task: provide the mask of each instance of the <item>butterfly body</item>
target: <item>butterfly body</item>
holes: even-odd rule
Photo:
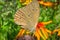
[[[40,12],[39,9],[39,4],[37,0],[33,0],[31,3],[26,6],[19,9],[16,13],[14,19],[15,23],[19,25],[23,25],[21,27],[27,30],[33,31],[33,29],[34,31],[38,22],[39,12]]]

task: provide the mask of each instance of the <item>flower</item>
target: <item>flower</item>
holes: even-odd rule
[[[54,5],[52,4],[54,3],[50,2],[38,1],[40,5],[41,3],[42,5],[50,7]]]
[[[53,30],[53,33],[58,32],[58,34],[56,35],[60,36],[60,28]]]
[[[31,0],[21,0],[19,1],[23,4],[21,5],[27,5],[33,1]]]
[[[36,27],[36,31],[34,32],[32,36],[34,36],[38,39],[36,40],[40,40],[40,38],[44,38],[42,39],[45,40],[48,38],[48,33],[52,34],[51,33],[51,31],[44,27],[46,25],[52,22],[53,21],[49,21],[47,22],[39,22]],[[17,36],[15,37],[17,38],[24,35],[25,32],[28,36],[30,33],[31,32],[24,29],[21,29]]]
[[[49,6],[50,7],[54,5],[52,2],[45,2],[42,0],[38,0],[39,4],[41,4],[45,6]],[[31,0],[21,0],[19,1],[23,4],[21,5],[27,5],[33,1]]]
[[[40,37],[44,39],[42,40],[46,40],[48,37],[48,33],[52,34],[51,33],[51,31],[44,27],[46,25],[52,22],[53,21],[49,21],[47,22],[41,22],[37,24],[36,30],[34,34],[37,38],[37,40],[40,40]]]

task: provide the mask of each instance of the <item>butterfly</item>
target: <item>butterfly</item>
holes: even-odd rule
[[[32,0],[32,2],[24,7],[21,8],[17,10],[17,11],[14,17],[14,20],[16,24],[21,25],[21,27],[32,32],[34,31],[38,22],[38,21],[39,16],[40,12],[39,8],[40,10],[39,5],[39,4],[37,0]]]

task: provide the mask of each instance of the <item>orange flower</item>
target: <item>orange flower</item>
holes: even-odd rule
[[[37,40],[40,40],[40,38],[44,38],[42,39],[45,40],[48,38],[48,33],[52,34],[51,33],[51,31],[44,27],[46,25],[52,22],[53,21],[50,21],[46,22],[39,22],[37,25],[36,30],[33,34],[33,36],[37,37]],[[30,33],[30,31],[27,31],[23,29],[21,29],[16,38],[20,37],[20,36],[24,35],[25,31],[26,33],[27,34],[29,35]]]
[[[54,5],[52,4],[54,3],[50,2],[38,1],[40,5],[41,3],[42,5],[50,7]]]
[[[58,34],[56,35],[60,36],[60,27],[59,29],[55,29],[53,32],[53,33],[58,32]]]
[[[38,0],[39,4],[41,4],[45,6],[49,6],[50,7],[54,5],[52,2],[44,2],[44,0]],[[23,4],[21,5],[27,5],[33,1],[31,0],[21,0],[19,1]]]
[[[46,40],[48,37],[48,33],[52,34],[51,33],[51,31],[44,27],[46,25],[52,22],[53,21],[50,21],[46,22],[41,22],[37,24],[36,31],[34,32],[38,32],[33,35],[39,34],[38,35],[40,36],[36,36],[37,38],[37,40],[41,37],[42,38],[44,39],[42,40]]]
[[[21,29],[16,37],[16,39],[20,37],[21,35],[22,37],[25,31],[24,29]]]
[[[31,0],[21,0],[19,1],[23,4],[21,5],[27,5],[33,1]]]

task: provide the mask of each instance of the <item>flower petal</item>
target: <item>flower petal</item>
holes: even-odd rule
[[[45,29],[44,31],[44,28],[40,28],[43,34],[46,38],[47,40],[48,36],[48,34]]]
[[[28,36],[30,33],[30,31],[27,30],[26,33]]]
[[[44,37],[39,29],[37,31],[41,37],[45,40],[47,39],[45,38]]]
[[[42,5],[51,7],[53,4],[54,3],[50,2],[39,1],[39,4],[43,4]]]
[[[16,37],[17,38],[23,35],[25,31],[24,29],[21,29]]]
[[[53,33],[49,30],[45,28],[46,32],[51,33],[49,34]]]
[[[56,29],[52,32],[54,33],[59,31],[60,29]]]
[[[21,4],[23,5],[27,5],[33,1],[31,0],[25,0],[25,2]],[[20,2],[23,2],[23,0],[20,0]]]
[[[60,36],[60,31],[58,31],[58,36]]]
[[[40,36],[37,31],[33,34],[37,37],[37,40],[40,40]]]
[[[41,22],[46,25],[52,23],[52,21],[47,21],[49,22]]]

